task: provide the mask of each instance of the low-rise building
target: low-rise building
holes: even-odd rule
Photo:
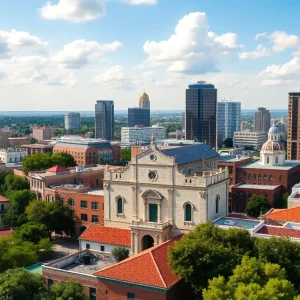
[[[2,220],[7,211],[9,204],[9,199],[5,198],[5,197],[0,195],[0,228],[2,228],[3,227]]]
[[[33,127],[32,130],[32,137],[36,139],[37,141],[50,140],[52,136],[52,128],[53,127],[44,125],[45,126],[39,127]]]
[[[247,146],[250,147],[252,146],[255,149],[260,150],[262,146],[267,140],[267,134],[266,132],[254,131],[244,130],[246,131],[239,131],[234,133],[233,140],[233,144],[235,147],[244,148]]]
[[[28,155],[26,150],[22,148],[21,149],[17,148],[3,148],[5,149],[0,149],[0,160],[7,164],[8,163],[21,163],[26,156]]]
[[[20,146],[23,144],[28,144],[29,140],[29,138],[27,137],[10,137],[12,138],[8,138],[8,141],[9,147],[13,147]]]
[[[54,145],[44,144],[39,143],[37,144],[25,144],[20,146],[27,151],[28,155],[34,155],[36,153],[52,153],[53,151]]]

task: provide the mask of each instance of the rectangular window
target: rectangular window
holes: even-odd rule
[[[90,249],[90,244],[86,243],[86,249]]]
[[[87,201],[82,200],[81,203],[81,208],[87,208],[88,207],[87,202]]]
[[[105,252],[105,246],[100,246],[100,251]]]
[[[4,210],[4,204],[1,204],[1,210],[0,208],[1,211]]]
[[[98,224],[99,221],[99,217],[96,215],[92,215],[92,222],[97,222]]]
[[[92,209],[94,210],[98,210],[99,204],[98,202],[92,202]]]
[[[152,222],[158,222],[158,205],[156,204],[149,204],[149,221]]]
[[[81,221],[88,221],[88,218],[87,214],[81,214]]]
[[[127,300],[135,300],[136,299],[135,294],[136,293],[132,293],[128,292],[127,295]]]
[[[94,288],[90,287],[89,295],[89,299],[92,300],[96,300],[96,288]]]
[[[49,290],[53,285],[54,283],[53,279],[48,278],[47,282]]]
[[[75,200],[71,198],[69,198],[68,201],[68,205],[73,206],[75,205]]]

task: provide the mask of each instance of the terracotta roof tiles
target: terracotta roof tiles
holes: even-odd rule
[[[4,196],[0,195],[0,202],[7,202],[10,200],[4,197]]]
[[[267,218],[274,220],[281,221],[300,222],[300,207],[297,207],[295,208],[275,210],[274,210],[269,213],[265,214],[264,217]]]
[[[64,172],[70,171],[66,168],[61,166],[54,166],[46,170],[49,172],[57,173]]]
[[[284,236],[294,238],[300,238],[300,230],[293,229],[281,227],[269,226],[264,226],[261,228],[255,233],[262,234],[277,236]]]

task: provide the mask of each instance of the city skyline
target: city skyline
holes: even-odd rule
[[[297,13],[300,4],[293,0],[282,3],[277,2],[272,4],[249,1],[238,2],[234,0],[223,3],[217,0],[212,3],[205,1],[199,4],[197,0],[184,1],[173,0],[171,11],[167,0],[117,0],[113,1],[95,0],[86,1],[80,0],[72,1],[72,8],[69,0],[56,0],[48,3],[44,0],[37,0],[22,4],[15,0],[0,3],[0,16],[1,20],[0,33],[0,96],[4,103],[1,108],[5,111],[24,110],[57,110],[92,111],[95,99],[114,99],[116,110],[125,110],[129,107],[133,107],[144,89],[150,96],[153,110],[169,110],[172,98],[172,109],[184,110],[185,102],[185,89],[191,83],[201,80],[213,83],[218,90],[218,101],[235,97],[235,101],[240,101],[243,109],[256,109],[262,101],[267,109],[285,109],[287,105],[288,93],[298,91],[300,86],[297,82],[300,71],[300,43]],[[250,29],[244,19],[255,19]],[[233,10],[239,10],[238,15],[231,16]],[[268,23],[263,15],[268,11]]]

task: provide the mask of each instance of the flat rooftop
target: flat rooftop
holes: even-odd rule
[[[221,159],[222,162],[237,162],[249,159],[250,158],[252,157],[246,156],[242,156],[240,157],[232,157],[227,159],[225,158]]]
[[[84,194],[95,195],[104,196],[104,190],[91,190],[89,191],[85,192],[87,193],[82,193]]]
[[[292,161],[286,160],[285,163],[285,165],[281,166],[267,166],[263,165],[258,161],[248,163],[244,165],[238,166],[238,168],[256,169],[266,169],[283,170],[288,170],[300,165],[300,161]]]
[[[264,222],[265,221],[255,220],[244,219],[225,217],[223,217],[213,221],[214,224],[223,228],[241,228],[249,230],[253,229],[257,226]]]
[[[108,267],[116,263],[117,263],[113,256],[109,253],[94,251],[87,249],[76,253],[62,258],[44,265],[43,268],[52,268],[74,273],[79,273],[83,274],[92,275],[96,272]],[[86,257],[90,257],[89,262],[87,264]]]
[[[239,185],[231,186],[235,188],[248,189],[260,189],[269,190],[273,190],[280,186],[281,185],[265,185],[249,184],[241,184],[243,185]]]

